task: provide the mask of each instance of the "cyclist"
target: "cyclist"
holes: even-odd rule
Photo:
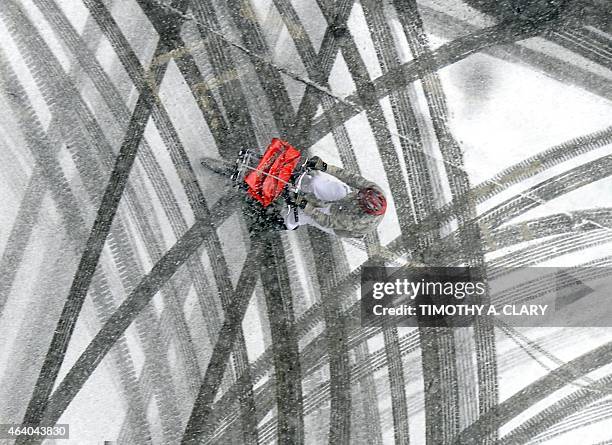
[[[386,198],[379,186],[359,175],[352,174],[339,167],[328,164],[315,155],[305,163],[308,172],[302,179],[300,186],[301,193],[287,193],[285,200],[290,208],[285,217],[285,227],[291,231],[301,225],[310,224],[328,233],[343,237],[353,237],[360,238],[375,230],[385,214],[387,205]]]

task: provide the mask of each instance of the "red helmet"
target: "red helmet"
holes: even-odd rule
[[[383,193],[379,190],[375,188],[369,187],[370,188],[361,189],[358,194],[358,201],[360,206],[367,214],[376,215],[382,215],[385,213],[387,205],[386,199]]]

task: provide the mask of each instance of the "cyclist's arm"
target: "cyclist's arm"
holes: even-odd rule
[[[328,206],[330,203],[326,201],[318,199],[315,195],[311,193],[307,193],[305,196],[307,203],[312,205],[312,207],[317,208],[322,208]]]
[[[376,184],[364,178],[360,175],[350,173],[346,170],[342,168],[333,165],[327,164],[327,168],[325,172],[335,177],[341,181],[352,187],[356,189],[361,189],[365,188],[372,187],[378,188]]]
[[[312,204],[309,199],[309,202],[304,209],[304,213],[308,215],[318,224],[324,227],[334,229],[334,220],[331,216],[320,211],[314,206]]]

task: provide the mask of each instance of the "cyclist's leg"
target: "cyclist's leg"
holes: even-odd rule
[[[316,198],[325,201],[334,201],[342,199],[348,194],[350,190],[349,186],[331,175],[321,172],[316,172],[316,174],[311,175],[307,185],[310,193],[314,194]]]

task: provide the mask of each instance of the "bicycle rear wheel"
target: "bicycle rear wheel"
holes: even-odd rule
[[[200,162],[202,166],[211,171],[218,174],[231,178],[235,171],[235,165],[232,163],[226,161],[213,158],[203,157]]]

